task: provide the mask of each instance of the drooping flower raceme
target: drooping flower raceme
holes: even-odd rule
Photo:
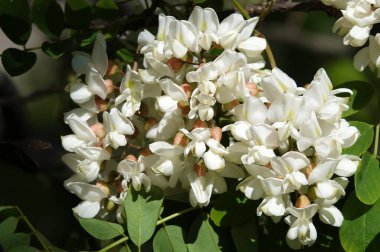
[[[237,189],[242,191],[249,199],[261,201],[257,209],[257,214],[270,216],[276,222],[287,216],[285,220],[290,226],[287,238],[290,247],[298,248],[302,245],[311,246],[318,236],[312,221],[317,212],[322,222],[335,226],[341,226],[342,214],[334,205],[344,194],[348,182],[347,178],[355,173],[359,160],[356,156],[342,154],[342,150],[353,145],[358,137],[359,131],[342,118],[342,112],[348,109],[348,97],[337,97],[339,93],[351,94],[350,90],[342,89],[333,90],[332,84],[323,68],[318,71],[310,85],[298,88],[296,82],[279,69],[266,70],[262,55],[267,40],[252,35],[259,18],[244,20],[240,14],[233,13],[220,23],[214,10],[195,7],[188,20],[178,20],[173,17],[160,14],[158,31],[156,36],[147,31],[140,32],[138,48],[143,57],[141,69],[132,69],[129,65],[119,87],[114,86],[115,78],[107,68],[106,43],[101,33],[97,36],[92,54],[78,53],[74,56],[73,66],[78,75],[73,84],[69,85],[71,98],[81,107],[66,114],[65,121],[74,133],[62,137],[62,145],[70,153],[63,155],[63,160],[75,174],[65,182],[67,189],[83,200],[73,211],[83,218],[111,218],[116,215],[117,220],[122,220],[123,200],[130,190],[149,190],[153,186],[159,187],[169,196],[173,191],[187,193],[191,205],[208,206],[213,195],[226,192],[229,186],[227,178],[238,180]]]

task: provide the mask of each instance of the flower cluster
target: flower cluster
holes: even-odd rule
[[[262,199],[257,211],[258,216],[264,214],[278,222],[284,215],[287,223],[291,226],[287,235],[288,244],[293,248],[299,248],[303,245],[312,245],[318,237],[312,219],[317,212],[322,222],[335,226],[341,226],[343,216],[334,205],[345,193],[349,177],[355,173],[359,160],[356,156],[342,155],[342,149],[353,145],[360,133],[342,118],[342,112],[348,109],[348,98],[336,95],[341,93],[352,94],[348,89],[333,90],[332,84],[324,70],[320,68],[311,83],[299,88],[294,81],[279,69],[267,70],[261,54],[266,47],[266,40],[253,35],[258,18],[245,19],[239,14],[232,14],[220,23],[214,10],[195,7],[188,20],[178,20],[170,16],[160,15],[158,31],[156,36],[145,30],[139,36],[138,40],[144,68],[133,70],[128,66],[119,87],[115,87],[111,68],[108,63],[104,38],[98,33],[91,55],[79,52],[73,56],[73,68],[78,74],[78,79],[69,85],[70,97],[81,107],[66,113],[65,120],[74,134],[62,136],[62,145],[70,153],[63,155],[63,161],[76,173],[64,183],[66,188],[83,200],[73,211],[83,218],[116,218],[122,220],[122,203],[131,186],[138,191],[142,189],[149,191],[152,185],[160,187],[167,197],[176,197],[177,191],[188,192],[191,205],[207,206],[213,194],[219,194],[227,191],[226,177],[239,180],[238,188],[249,198],[255,200]]]
[[[378,70],[380,67],[379,55],[380,39],[378,32],[375,36],[369,34],[375,24],[380,23],[380,1],[376,0],[322,0],[323,3],[327,5],[331,5],[341,10],[343,16],[337,20],[333,28],[334,32],[344,37],[343,42],[346,45],[350,45],[354,47],[362,47],[369,39],[369,46],[363,48],[355,54],[354,62],[354,66],[358,71],[363,71],[368,65],[372,71],[378,71],[378,77],[380,77],[380,73]]]

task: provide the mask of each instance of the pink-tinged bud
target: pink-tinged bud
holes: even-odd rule
[[[97,143],[96,146],[97,147],[102,147],[103,145],[103,139],[105,138],[100,138]]]
[[[149,108],[147,104],[143,102],[142,102],[139,109],[138,113],[139,115],[144,117],[148,116],[149,110]]]
[[[116,180],[117,185],[117,189],[119,193],[121,193],[125,190],[124,189],[122,185],[122,180],[118,180],[117,182]]]
[[[95,103],[97,107],[100,111],[101,112],[103,112],[107,110],[109,106],[108,102],[106,100],[102,100],[100,97],[96,96],[95,97]]]
[[[180,132],[178,132],[175,136],[173,141],[173,145],[177,145],[186,146],[188,143],[188,138],[184,133]]]
[[[199,119],[197,119],[194,123],[192,129],[201,128],[208,128],[208,126],[207,122],[203,121]]]
[[[204,163],[203,160],[198,161],[196,164],[193,165],[193,169],[197,176],[200,177],[205,175],[207,171],[207,168]]]
[[[169,59],[167,62],[168,65],[172,68],[174,72],[179,72],[183,64],[183,61],[180,59],[176,58],[172,57],[174,58]]]
[[[308,178],[311,173],[315,167],[317,165],[313,163],[310,163],[309,165],[305,170],[306,177]]]
[[[107,92],[107,94],[111,94],[114,90],[114,84],[112,80],[111,79],[107,79],[105,80],[104,80]]]
[[[239,106],[239,101],[236,99],[228,103],[224,104],[223,105],[223,109],[228,111],[229,110],[230,110],[237,106],[238,104]]]
[[[181,85],[182,90],[183,90],[188,98],[190,98],[193,90],[192,89],[191,85],[187,83],[185,83]]]
[[[305,84],[304,87],[306,89],[308,89],[310,86],[309,82],[308,84]]]
[[[213,127],[209,129],[210,131],[211,138],[216,139],[214,140],[220,141],[222,137],[222,129],[219,127]]]
[[[110,193],[110,189],[107,183],[102,181],[97,181],[95,185],[97,185],[95,186],[99,188],[107,195],[111,194]]]
[[[128,160],[137,162],[137,159],[134,155],[130,154],[128,155],[127,155],[125,159]]]
[[[106,76],[111,76],[113,75],[119,71],[119,67],[118,66],[115,62],[116,61],[110,60],[108,60],[108,66],[106,74]]]
[[[102,123],[96,123],[90,126],[91,129],[98,138],[100,139],[104,137],[105,137],[106,134],[104,126]]]
[[[148,156],[153,154],[149,148],[144,148],[146,149],[144,149],[139,153],[143,156]]]
[[[298,208],[304,208],[310,205],[311,203],[309,199],[306,195],[302,195],[296,200],[295,207]]]
[[[188,114],[190,111],[190,107],[188,102],[186,101],[178,101],[177,106],[180,110],[182,115],[188,115]]]
[[[259,92],[259,90],[256,84],[252,82],[250,82],[246,84],[247,89],[248,89],[251,96],[256,96]]]
[[[113,150],[112,147],[108,147],[104,149],[112,155]]]
[[[150,118],[146,120],[148,121],[145,122],[144,129],[146,131],[150,130],[151,128],[157,124],[158,124],[158,121],[154,118]]]

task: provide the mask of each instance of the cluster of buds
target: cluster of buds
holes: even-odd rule
[[[252,35],[258,18],[245,19],[239,14],[232,14],[220,23],[214,10],[195,7],[188,20],[177,20],[173,17],[160,15],[157,37],[147,31],[143,31],[138,38],[140,52],[144,55],[143,69],[133,70],[128,66],[124,78],[118,87],[114,86],[108,65],[105,42],[102,35],[98,34],[92,54],[76,53],[73,59],[73,68],[78,74],[77,80],[69,86],[70,96],[80,107],[65,114],[65,121],[75,133],[62,137],[63,147],[70,153],[63,155],[63,161],[76,173],[64,183],[66,188],[83,200],[73,211],[82,218],[104,218],[122,220],[122,203],[130,188],[149,191],[152,185],[160,187],[167,197],[174,197],[173,192],[189,192],[189,202],[194,206],[207,206],[213,194],[219,194],[227,191],[226,177],[239,180],[238,188],[249,198],[262,201],[257,210],[258,215],[265,214],[277,222],[284,216],[290,227],[287,237],[288,244],[293,248],[314,244],[317,234],[311,218],[317,213],[322,221],[333,226],[340,226],[344,217],[334,205],[343,195],[348,182],[347,177],[355,173],[359,160],[356,156],[342,155],[342,149],[353,145],[360,133],[342,118],[342,112],[348,109],[348,98],[335,96],[340,93],[353,94],[349,89],[334,89],[325,71],[321,68],[307,87],[298,87],[294,81],[279,69],[267,70],[261,54],[266,47],[266,40]]]

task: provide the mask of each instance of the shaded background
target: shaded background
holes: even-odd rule
[[[11,79],[1,67],[0,74],[0,205],[18,205],[35,226],[55,245],[70,250],[93,248],[93,240],[84,232],[75,219],[71,210],[80,200],[65,190],[62,182],[71,175],[71,171],[61,162],[60,158],[64,152],[60,143],[60,136],[70,133],[69,129],[63,122],[63,113],[75,107],[64,90],[71,74],[70,55],[66,55],[58,60],[53,60],[38,49],[37,64],[25,74]],[[352,59],[357,49],[343,45],[342,38],[332,34],[331,30],[337,16],[329,16],[323,12],[314,11],[309,13],[295,12],[269,14],[259,29],[266,37],[271,46],[278,66],[301,86],[309,83],[319,68],[324,67],[335,85],[354,80],[376,81],[370,72],[359,73],[352,66]],[[373,124],[375,109],[376,108],[373,100],[358,117],[348,119],[365,121]],[[33,25],[32,36],[27,43],[27,47],[37,47],[47,38]],[[21,48],[14,45],[0,30],[0,52],[9,47]],[[221,16],[226,16],[231,11],[224,11]],[[152,17],[152,25],[156,24],[156,17]],[[136,31],[144,27],[133,27]],[[226,3],[225,8],[230,9]]]

